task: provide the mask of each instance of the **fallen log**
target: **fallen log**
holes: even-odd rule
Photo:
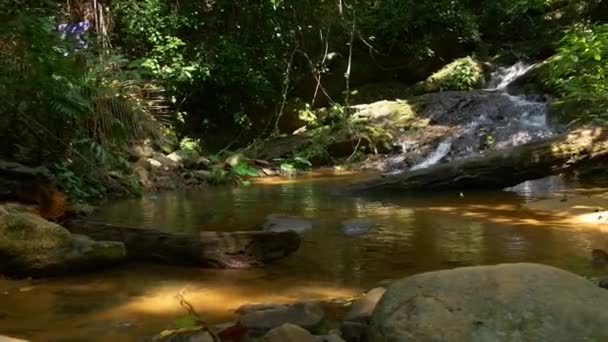
[[[608,156],[608,127],[592,127],[576,130],[541,141],[500,150],[494,150],[482,155],[478,155],[422,169],[381,176],[349,187],[349,192],[366,192],[400,190],[470,190],[501,189],[519,184],[525,181],[543,178],[547,176],[559,174],[581,164],[596,160]]]
[[[299,248],[300,238],[298,234],[292,231],[282,232],[249,231],[227,232],[174,233],[151,229],[134,228],[79,219],[74,219],[64,222],[64,226],[73,233],[85,235],[96,240],[120,241],[125,244],[128,257],[144,261],[151,261],[176,264],[194,264],[214,268],[243,268],[258,267],[270,262],[289,256]]]

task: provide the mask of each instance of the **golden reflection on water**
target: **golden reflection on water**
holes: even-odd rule
[[[551,182],[547,192],[527,183],[517,192],[418,194],[403,194],[361,198],[339,195],[339,190],[359,176],[338,174],[328,177],[321,173],[294,179],[264,179],[251,187],[217,188],[196,192],[162,194],[110,204],[98,213],[97,219],[113,223],[188,232],[204,230],[239,230],[258,229],[268,214],[296,215],[318,219],[319,227],[304,233],[302,247],[293,256],[262,269],[248,270],[210,270],[170,266],[133,264],[85,275],[30,281],[0,280],[0,333],[38,341],[132,341],[170,327],[173,320],[183,314],[175,295],[184,289],[186,297],[208,321],[221,322],[234,318],[234,310],[242,304],[351,297],[387,279],[393,279],[425,271],[471,265],[526,261],[550,264],[588,276],[604,271],[591,268],[589,261],[590,248],[608,248],[608,242],[602,230],[570,221],[571,217],[550,213],[541,214],[528,206],[531,197],[551,197],[561,189]],[[371,218],[377,225],[366,235],[346,237],[340,230],[341,222],[352,218]],[[586,189],[574,189],[566,194],[590,194]]]

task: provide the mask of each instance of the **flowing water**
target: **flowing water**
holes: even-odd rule
[[[343,197],[335,193],[345,185],[366,175],[332,175],[317,173],[291,180],[265,179],[249,187],[233,188],[214,188],[203,191],[154,195],[107,204],[94,218],[105,222],[143,227],[161,227],[171,231],[194,232],[205,230],[229,231],[258,229],[268,214],[282,214],[319,219],[319,226],[303,233],[301,249],[292,256],[262,269],[244,270],[207,270],[198,268],[139,264],[131,264],[83,275],[30,281],[0,281],[0,333],[38,341],[132,341],[170,327],[173,321],[184,313],[174,295],[184,289],[186,298],[211,322],[222,322],[233,318],[233,311],[241,304],[259,302],[285,302],[316,298],[325,299],[349,297],[376,286],[379,282],[426,271],[472,265],[530,261],[558,266],[585,275],[595,274],[589,262],[589,250],[607,242],[601,232],[562,224],[558,221],[536,216],[520,208],[521,204],[534,198],[546,196],[563,188],[565,184],[558,178],[525,184],[508,191],[484,193],[452,193],[375,198]],[[349,237],[342,233],[341,222],[356,218],[371,219],[376,225],[366,234]]]
[[[481,91],[465,92],[449,92],[429,95],[430,101],[436,103],[449,102],[445,98],[452,98],[453,102],[449,106],[442,105],[432,111],[438,111],[440,118],[434,120],[439,124],[457,123],[460,127],[444,138],[426,158],[409,169],[415,170],[431,166],[442,161],[448,161],[483,152],[488,150],[501,149],[526,143],[549,137],[557,131],[548,124],[548,111],[547,100],[541,97],[532,95],[511,95],[508,91],[508,86],[531,69],[535,65],[519,62],[511,66],[499,68],[493,72],[490,79],[487,83],[487,88]],[[392,156],[397,161],[402,161],[404,156]],[[434,96],[443,98],[433,99]]]

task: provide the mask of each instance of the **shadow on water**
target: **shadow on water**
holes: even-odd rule
[[[475,193],[407,194],[360,198],[334,195],[337,191],[360,176],[325,176],[317,174],[292,180],[266,179],[250,187],[209,189],[204,191],[153,195],[111,203],[96,214],[95,219],[111,223],[188,232],[207,230],[231,231],[259,229],[268,214],[282,214],[316,218],[320,226],[304,233],[302,247],[292,256],[262,269],[246,270],[209,270],[158,265],[133,264],[97,273],[58,279],[37,280],[32,282],[0,281],[0,332],[34,340],[62,340],[85,337],[91,340],[132,340],[167,328],[175,318],[183,314],[175,296],[181,289],[186,289],[186,297],[211,323],[232,319],[234,309],[243,304],[255,302],[286,302],[312,298],[325,299],[352,296],[383,281],[426,271],[461,266],[510,262],[539,262],[557,266],[585,275],[595,274],[589,263],[589,250],[606,243],[601,231],[577,229],[550,218],[534,215],[520,207],[532,198],[547,196],[568,186],[555,180],[536,186],[528,184],[510,191]],[[375,224],[368,233],[357,236],[345,236],[340,229],[342,221],[355,218],[371,219]]]

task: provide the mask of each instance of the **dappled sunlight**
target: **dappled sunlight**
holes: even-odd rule
[[[148,314],[169,315],[182,313],[183,309],[176,298],[177,294],[183,291],[184,297],[198,310],[207,314],[210,319],[231,317],[236,309],[245,304],[258,303],[287,303],[305,300],[327,300],[339,298],[349,298],[361,292],[360,289],[311,284],[306,286],[293,286],[286,284],[282,286],[277,283],[268,283],[267,287],[243,288],[233,286],[219,287],[211,285],[201,286],[194,286],[186,284],[161,287],[147,291],[145,295],[135,298],[122,305],[105,313],[112,316],[118,312],[134,314]],[[274,291],[268,291],[271,287]]]
[[[358,178],[360,180],[377,175],[377,172],[367,172],[343,170],[332,168],[325,168],[321,169],[318,169],[291,177],[278,176],[270,177],[253,178],[251,183],[265,185],[290,184],[296,184],[316,182],[329,182],[327,181],[335,182],[342,178],[346,181],[351,182]]]
[[[466,217],[486,220],[491,222],[514,225],[537,226],[555,228],[608,230],[608,205],[608,193],[597,188],[585,190],[581,189],[563,192],[550,198],[522,204],[471,205],[457,206],[430,206],[420,210],[445,213]],[[588,194],[586,195],[577,195],[576,192]]]

